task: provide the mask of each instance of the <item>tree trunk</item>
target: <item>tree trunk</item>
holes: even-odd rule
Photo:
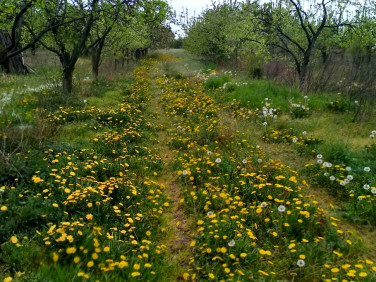
[[[7,47],[11,46],[11,37],[8,32],[4,30],[0,30],[0,69],[7,73],[18,74],[27,74],[28,70],[25,65],[24,62],[23,58],[22,53],[12,57],[8,58],[9,53],[7,53]],[[10,50],[9,52],[13,51],[14,50]],[[17,49],[16,46],[15,49]]]
[[[321,48],[320,50],[322,59],[322,63],[323,65],[327,62],[328,56],[326,49],[327,48]]]
[[[69,93],[69,94],[72,93],[73,87],[73,73],[74,69],[67,68],[69,69],[63,69],[63,88],[64,92]]]
[[[99,71],[99,67],[100,57],[96,51],[97,51],[95,47],[93,51],[92,49],[91,56],[92,74],[94,80],[96,80],[98,77]]]
[[[91,55],[92,71],[93,79],[98,79],[100,61],[101,59],[102,52],[104,45],[105,41],[105,37],[103,37],[96,45],[91,48]]]
[[[308,85],[306,85],[308,68],[309,63],[311,54],[312,46],[309,46],[305,53],[302,61],[300,67],[299,77],[300,87],[299,87],[301,91],[309,90],[308,89]]]

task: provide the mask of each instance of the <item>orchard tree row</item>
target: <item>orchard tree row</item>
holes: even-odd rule
[[[67,93],[71,93],[73,86],[73,74],[77,60],[84,54],[89,54],[91,58],[93,78],[98,78],[99,66],[104,52],[115,58],[127,56],[132,56],[137,59],[147,52],[147,49],[160,42],[162,33],[166,37],[173,36],[166,22],[172,15],[171,9],[165,1],[159,0],[54,0],[9,0],[0,2],[0,34],[8,38],[6,44],[0,40],[0,66],[3,71],[10,72],[9,64],[12,58],[29,49],[44,48],[56,54],[61,64],[63,89]]]
[[[320,0],[285,0],[257,1],[224,1],[219,4],[214,4],[199,17],[186,21],[185,28],[187,37],[184,42],[185,48],[196,54],[221,63],[231,61],[237,65],[240,57],[249,54],[261,61],[267,61],[276,58],[287,61],[296,72],[301,90],[305,90],[309,87],[307,79],[312,62],[315,62],[316,71],[321,72],[325,71],[325,65],[331,53],[351,50],[355,56],[366,55],[369,59],[375,50],[376,42],[375,34],[376,30],[375,12],[376,8],[374,1]],[[256,65],[255,59],[251,63]]]

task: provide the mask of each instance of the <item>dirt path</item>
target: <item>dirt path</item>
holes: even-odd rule
[[[168,250],[168,258],[171,264],[176,268],[174,273],[176,273],[175,277],[171,277],[171,281],[183,281],[182,277],[184,270],[188,266],[189,254],[189,247],[192,232],[189,227],[189,218],[185,215],[182,204],[182,198],[179,185],[176,179],[176,172],[171,168],[174,157],[174,153],[168,145],[169,138],[168,129],[171,125],[160,106],[159,103],[160,96],[156,94],[159,90],[155,88],[155,97],[151,100],[150,105],[151,107],[158,116],[159,117],[153,121],[157,129],[157,143],[159,155],[161,156],[163,163],[163,174],[155,180],[166,187],[165,191],[171,202],[171,208],[169,212],[165,214],[165,222],[167,235],[164,240]]]

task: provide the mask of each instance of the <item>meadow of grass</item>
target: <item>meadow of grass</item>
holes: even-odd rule
[[[228,108],[235,119],[248,122],[249,130],[244,125],[243,129],[253,131],[253,138],[262,135],[262,140],[269,143],[289,144],[305,159],[307,164],[303,172],[322,187],[326,187],[329,193],[337,199],[337,203],[341,206],[344,217],[348,220],[373,226],[376,218],[375,207],[376,180],[372,172],[376,167],[375,156],[374,152],[376,120],[371,118],[368,122],[353,122],[354,113],[358,102],[340,93],[303,93],[287,87],[278,86],[273,82],[240,78],[234,74],[229,82],[229,80],[210,92],[222,107]],[[214,73],[214,77],[228,76],[228,72]],[[328,167],[341,168],[338,173],[331,173]],[[211,85],[212,75],[204,83]],[[363,174],[369,167],[370,173]],[[315,158],[320,155],[319,161]],[[255,132],[260,130],[261,134]]]
[[[54,76],[5,76],[2,85],[3,93],[14,89],[1,111],[0,182],[0,246],[0,279],[7,281],[167,281],[181,280],[213,281],[375,281],[376,268],[372,251],[365,246],[361,237],[343,227],[339,218],[327,213],[320,202],[327,200],[311,194],[310,186],[315,183],[323,187],[341,203],[345,218],[361,225],[374,225],[376,180],[373,172],[376,167],[375,122],[352,124],[351,116],[356,103],[342,95],[326,93],[307,94],[263,80],[251,80],[230,71],[218,72],[213,64],[203,62],[181,50],[158,51],[135,66],[132,72],[105,76],[93,82],[88,77],[88,61],[80,60],[75,94],[69,97],[61,93],[59,83],[48,83]],[[285,156],[279,160],[286,145],[296,152],[297,163]],[[274,145],[273,158],[263,149],[262,141],[267,149]],[[57,72],[54,65],[44,71]],[[183,245],[177,253],[178,245]]]
[[[165,113],[170,119],[173,126],[170,131],[170,145],[175,153],[175,169],[181,185],[182,199],[187,214],[194,219],[196,232],[190,244],[191,250],[189,265],[183,276],[185,280],[262,280],[267,279],[274,281],[282,279],[303,281],[330,280],[374,280],[374,270],[372,261],[364,257],[361,243],[348,232],[338,227],[338,218],[328,218],[317,199],[304,194],[308,184],[305,180],[299,180],[299,173],[280,161],[269,159],[264,151],[258,146],[252,145],[253,140],[247,140],[246,134],[228,127],[221,123],[219,116],[223,114],[211,95],[204,91],[205,85],[213,74],[183,78],[161,76],[157,81],[163,92],[161,100]],[[368,263],[370,272],[361,271],[368,268]],[[213,93],[215,97],[221,94]]]
[[[22,96],[14,96],[11,104],[5,108],[3,114],[0,185],[1,189],[1,221],[0,225],[1,263],[1,279],[25,281],[50,281],[99,280],[122,281],[142,277],[141,279],[164,281],[170,264],[165,259],[166,246],[160,240],[164,235],[162,216],[170,204],[163,187],[152,179],[162,168],[161,159],[151,147],[150,137],[154,131],[150,122],[153,116],[148,110],[147,102],[151,96],[148,74],[155,61],[150,59],[137,66],[129,78],[121,78],[113,80],[104,79],[88,83],[86,90],[72,95],[72,103],[60,102],[55,95],[66,95],[47,90],[35,90],[28,101]],[[14,110],[32,113],[29,121],[22,116],[12,117]],[[56,104],[44,108],[38,99],[40,94],[45,102],[48,98]],[[38,143],[30,135],[44,134],[45,138]],[[47,132],[39,132],[40,128],[46,128]],[[28,124],[27,129],[19,128]]]

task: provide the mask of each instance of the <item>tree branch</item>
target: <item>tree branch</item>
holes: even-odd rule
[[[299,50],[303,53],[305,52],[304,48],[298,43],[293,39],[283,32],[281,28],[279,27],[277,27],[277,31],[284,37],[296,46],[297,46]]]
[[[301,9],[294,0],[289,0],[294,6],[298,15],[300,23],[301,26],[306,36],[308,43],[311,44],[311,38],[305,25],[305,23],[301,13]],[[314,36],[314,33],[313,34]]]
[[[16,39],[16,31],[19,26],[20,22],[21,21],[24,14],[32,7],[32,2],[34,1],[29,1],[31,2],[28,2],[22,7],[20,11],[16,16],[13,23],[12,27],[11,36],[11,45],[7,47],[7,52],[11,51],[13,49],[17,46],[19,42],[19,38]]]

